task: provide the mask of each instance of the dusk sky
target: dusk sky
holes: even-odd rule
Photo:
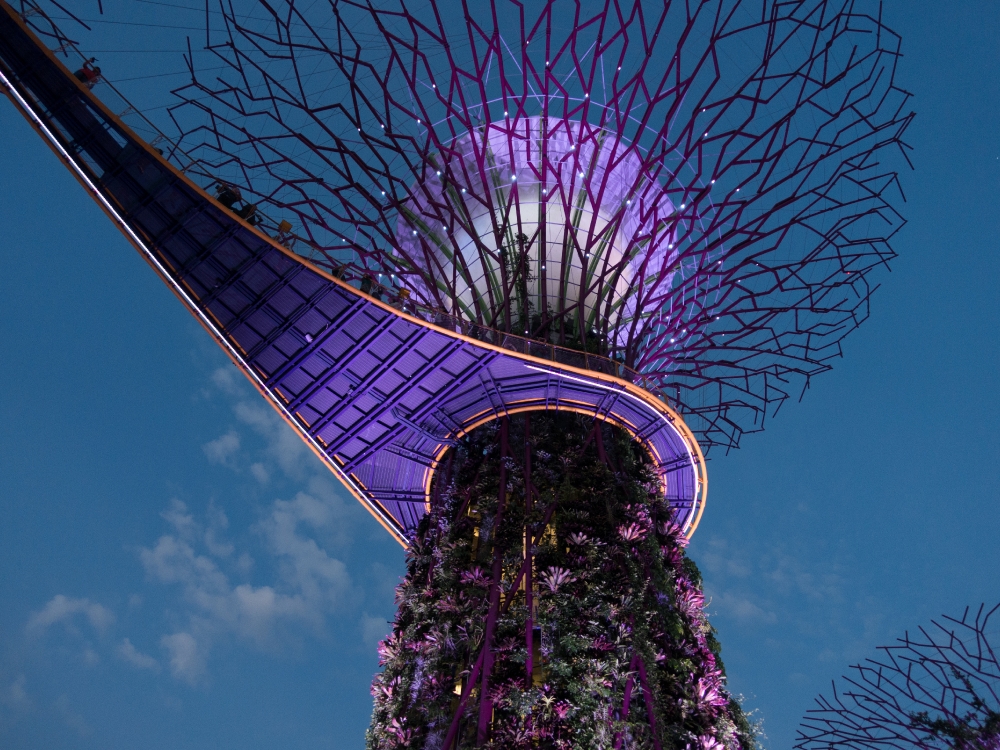
[[[108,220],[7,100],[0,101],[0,359],[8,386],[0,392],[0,748],[362,749],[371,711],[370,680],[377,667],[375,644],[389,629],[404,552],[285,426]],[[849,666],[937,615],[1000,600],[1000,294],[1000,3],[888,0],[882,18],[904,38],[897,83],[913,92],[917,117],[908,134],[915,170],[902,175],[909,224],[894,239],[899,256],[874,296],[871,318],[845,342],[845,357],[736,452],[710,456],[708,508],[689,552],[705,573],[705,591],[733,690],[763,723],[767,749],[790,749],[801,717]],[[187,34],[196,39],[203,18],[195,0],[105,0],[102,18],[95,0],[76,0],[67,6],[103,23],[77,35],[107,74],[153,113],[168,102]]]

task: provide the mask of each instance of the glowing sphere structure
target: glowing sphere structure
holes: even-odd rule
[[[429,165],[401,209],[398,236],[399,256],[414,264],[406,274],[402,262],[398,277],[413,284],[420,300],[449,304],[456,314],[528,335],[537,334],[542,319],[566,319],[575,331],[604,332],[611,342],[627,341],[631,327],[643,325],[635,319],[639,295],[634,283],[643,276],[643,265],[665,266],[680,253],[673,247],[670,217],[675,213],[671,201],[639,154],[619,138],[579,121],[530,117],[493,125],[458,139],[448,151]]]
[[[913,634],[907,633],[893,646],[880,647],[880,655],[852,668],[852,672],[839,687],[834,683],[832,696],[819,696],[817,705],[804,719],[796,746],[800,750],[858,750],[872,748],[891,748],[895,750],[996,750],[1000,745],[1000,661],[998,653],[997,607],[968,608],[958,617],[945,616]]]

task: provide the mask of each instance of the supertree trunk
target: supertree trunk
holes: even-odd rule
[[[574,414],[539,413],[502,418],[471,432],[444,457],[433,488],[433,505],[408,549],[408,572],[397,593],[399,610],[392,634],[379,646],[384,670],[373,682],[375,705],[368,748],[656,748],[731,748],[752,746],[752,733],[736,701],[726,692],[718,645],[704,615],[698,570],[684,554],[685,541],[643,452],[623,432],[600,421]]]

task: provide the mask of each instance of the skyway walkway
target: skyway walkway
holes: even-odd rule
[[[112,113],[31,32],[12,8],[0,0],[0,86],[106,213],[273,406],[350,490],[402,544],[426,510],[430,484],[437,461],[454,441],[473,428],[499,416],[531,410],[571,410],[597,416],[625,428],[648,449],[664,481],[664,491],[688,534],[693,532],[703,510],[706,491],[704,460],[692,434],[667,404],[628,379],[638,377],[608,360],[485,329],[437,324],[384,303],[327,274],[233,214],[167,161]]]

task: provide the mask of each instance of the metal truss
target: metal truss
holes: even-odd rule
[[[865,319],[877,272],[895,256],[888,242],[902,225],[897,167],[905,162],[909,95],[893,82],[900,39],[882,24],[880,4],[853,0],[675,2],[646,0],[437,2],[278,1],[235,5],[226,0],[214,5],[206,42],[229,70],[206,75],[191,65],[192,83],[175,91],[183,102],[171,110],[184,152],[273,216],[288,217],[295,250],[357,285],[380,283],[390,298],[402,297],[437,315],[600,353],[643,374],[648,384],[670,395],[704,447],[734,448],[744,432],[758,430],[789,396],[798,394],[841,353],[841,339]]]
[[[454,328],[454,320],[423,320],[418,310],[389,304],[314,266],[208,195],[116,117],[48,50],[9,6],[0,1],[0,86],[96,201],[273,406],[375,516],[403,544],[426,510],[435,465],[455,439],[487,420],[528,410],[573,410],[604,419],[629,431],[647,449],[663,480],[664,491],[686,532],[692,534],[703,509],[707,487],[703,458],[694,436],[668,404],[627,379],[636,375],[605,357],[563,350],[481,327]]]
[[[800,750],[891,748],[901,750],[996,750],[1000,745],[1000,661],[995,650],[998,605],[988,610],[983,605],[971,612],[968,607],[960,618],[945,617],[911,637],[908,632],[895,646],[881,647],[882,657],[854,666],[853,676],[846,678],[847,688],[838,692],[835,684],[833,698],[819,697],[819,707],[810,711],[800,728],[797,746]]]

